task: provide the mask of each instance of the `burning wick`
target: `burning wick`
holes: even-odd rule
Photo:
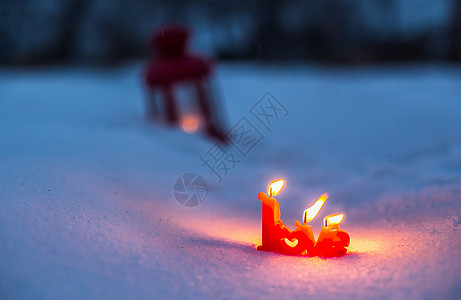
[[[269,196],[271,198],[276,195],[284,188],[285,182],[283,179],[273,180],[268,186]]]
[[[328,193],[323,193],[319,198],[313,205],[304,211],[303,222],[304,220],[304,225],[306,226],[308,221],[309,222],[312,221],[316,216],[324,204],[328,197]]]
[[[189,134],[192,134],[196,132],[199,126],[199,124],[198,120],[195,116],[191,115],[187,115],[189,116],[185,116],[182,123],[182,127],[185,132]]]
[[[331,215],[324,218],[324,226],[327,227],[329,226],[333,228],[334,229],[339,229],[339,225],[342,221],[344,217],[344,214],[334,214],[336,215]]]

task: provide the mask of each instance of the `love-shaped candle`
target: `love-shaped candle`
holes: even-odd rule
[[[316,243],[313,253],[318,256],[331,257],[340,256],[345,254],[350,243],[350,237],[348,233],[340,229],[340,224],[343,220],[345,214],[336,214],[325,217],[324,221],[324,225],[322,228]]]
[[[277,252],[289,255],[302,255],[331,257],[344,255],[347,251],[350,241],[350,237],[348,233],[340,229],[340,224],[344,218],[344,214],[337,214],[328,216],[324,218],[325,225],[322,229],[316,242],[311,226],[306,224],[313,220],[317,215],[324,204],[328,197],[327,193],[323,194],[313,205],[304,211],[303,220],[305,224],[295,221],[295,230],[291,231],[281,220],[280,205],[274,197],[281,191],[285,185],[284,179],[278,179],[271,182],[268,186],[268,195],[262,192],[258,194],[258,198],[262,203],[262,245],[258,247],[258,250],[270,251]]]
[[[315,240],[311,227],[307,225],[318,213],[328,197],[326,193],[321,196],[311,207],[305,210],[304,215],[304,225],[297,221],[295,221],[296,230],[292,231],[280,220],[281,214],[279,204],[273,196],[277,194],[283,189],[285,182],[283,179],[278,179],[271,182],[268,186],[268,192],[269,196],[262,192],[258,194],[259,201],[262,201],[262,244],[257,250],[272,251],[290,255],[306,255],[314,248]]]

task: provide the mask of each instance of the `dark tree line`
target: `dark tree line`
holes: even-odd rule
[[[311,60],[344,63],[369,63],[385,61],[430,60],[461,61],[461,0],[421,0],[420,6],[413,8],[407,18],[412,19],[412,14],[417,16],[421,8],[441,2],[447,3],[450,8],[441,20],[425,23],[410,31],[400,25],[399,5],[406,0],[294,0],[290,1],[272,0],[247,1],[187,0],[159,1],[155,0],[20,0],[2,0],[0,7],[0,64],[27,64],[71,61],[95,63],[109,63],[128,58],[149,56],[148,40],[152,30],[168,23],[184,23],[190,26],[194,32],[193,45],[198,51],[208,52],[222,59]]]

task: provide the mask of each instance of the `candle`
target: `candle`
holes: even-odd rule
[[[307,225],[307,223],[313,220],[317,215],[319,213],[325,202],[328,198],[328,194],[324,192],[319,198],[313,205],[304,211],[303,218],[304,223],[303,226],[300,222],[296,221],[295,222],[296,229],[293,231],[295,232],[299,231],[304,233],[305,237],[307,238],[304,243],[304,248],[301,254],[304,255],[311,253],[314,248],[315,242],[315,238],[311,226]]]
[[[344,214],[336,214],[325,217],[324,222],[325,223],[321,230],[313,252],[314,255],[329,257],[340,256],[345,254],[350,243],[350,237],[348,233],[340,229],[340,224],[344,218]]]
[[[304,211],[303,217],[304,225],[295,220],[295,230],[291,231],[281,220],[280,205],[274,197],[284,188],[285,182],[282,178],[271,182],[268,186],[268,194],[262,192],[258,194],[258,198],[262,203],[262,244],[256,249],[260,250],[277,252],[289,255],[316,256],[332,257],[333,256],[340,256],[346,253],[350,242],[350,237],[347,232],[340,230],[340,224],[344,218],[344,214],[337,214],[328,216],[324,219],[325,225],[321,230],[318,240],[316,242],[311,226],[306,224],[313,220],[317,215],[323,206],[328,197],[327,193],[322,194],[318,200],[310,207]]]
[[[328,197],[326,193],[321,196],[311,207],[305,210],[304,215],[304,225],[295,220],[295,230],[291,231],[280,219],[280,212],[279,205],[276,199],[261,192],[258,197],[263,203],[262,230],[262,246],[258,248],[259,250],[273,251],[289,255],[306,255],[313,250],[315,243],[315,238],[311,227],[306,224],[313,220],[320,210]],[[270,183],[268,189],[269,195],[280,192],[284,185],[279,179]]]
[[[258,198],[262,203],[262,245],[258,247],[258,250],[281,252],[280,240],[288,236],[292,231],[284,225],[284,224],[280,219],[280,211],[279,204],[273,196],[277,195],[284,187],[285,182],[282,178],[271,182],[268,186],[268,192],[269,196],[262,192],[258,194]]]
[[[308,251],[314,247],[315,240],[313,234],[312,230],[309,226],[305,226],[301,225],[297,220],[295,223],[296,229],[292,232],[288,228],[289,233],[283,238],[279,241],[281,248],[278,252],[289,255],[307,255]]]
[[[303,218],[304,224],[302,224],[296,220],[295,223],[295,230],[291,233],[284,239],[281,240],[283,253],[291,255],[307,255],[313,252],[315,242],[315,238],[311,226],[307,225],[307,223],[313,220],[319,212],[328,197],[328,193],[324,193],[313,205],[304,211]]]

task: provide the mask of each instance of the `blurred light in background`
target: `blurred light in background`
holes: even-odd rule
[[[187,115],[189,116],[185,116],[182,123],[182,127],[185,132],[189,134],[193,134],[194,133],[198,130],[199,124],[198,120],[195,116],[191,115]]]

